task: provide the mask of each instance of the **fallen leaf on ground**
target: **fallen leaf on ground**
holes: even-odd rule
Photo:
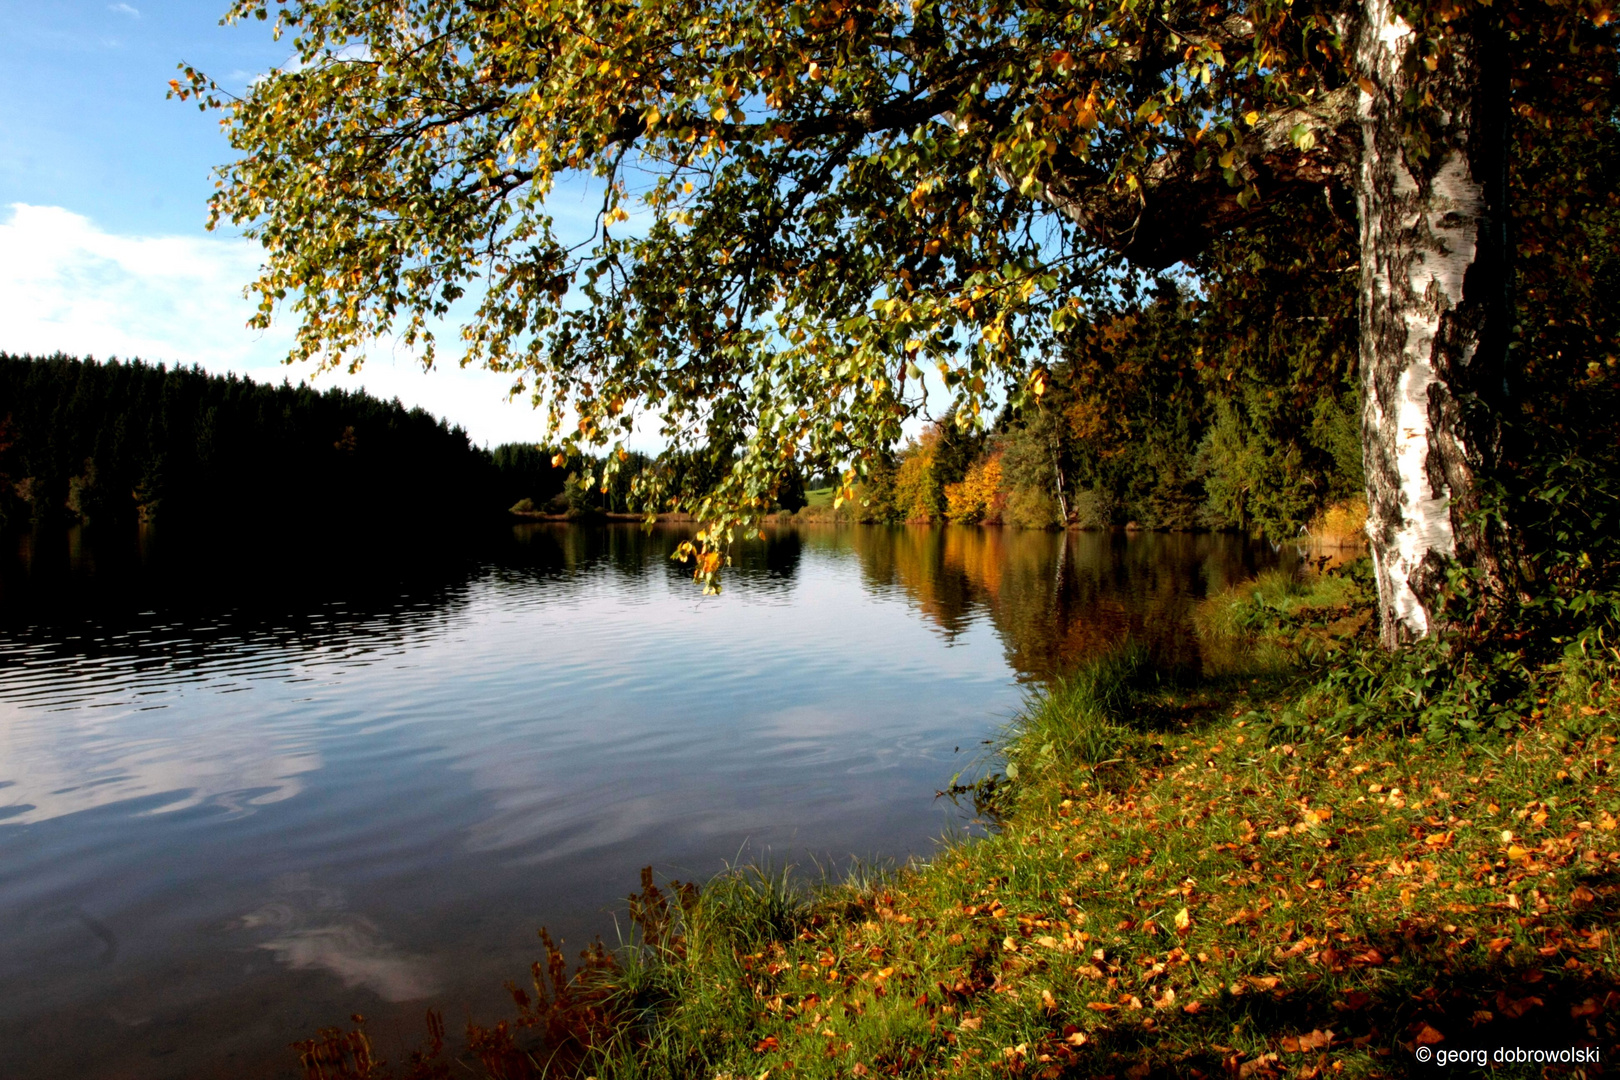
[[[1271,1066],[1279,1060],[1278,1055],[1274,1054],[1267,1054],[1239,1066],[1237,1073],[1240,1080],[1244,1080],[1257,1075],[1273,1075]]]
[[[1281,1041],[1282,1048],[1287,1052],[1307,1053],[1326,1048],[1332,1044],[1333,1034],[1331,1030],[1322,1030],[1318,1029],[1304,1035],[1297,1036],[1285,1036]]]

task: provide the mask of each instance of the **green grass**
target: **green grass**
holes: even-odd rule
[[[805,492],[807,501],[807,507],[815,509],[826,508],[831,509],[836,493],[836,488],[831,486],[823,488],[809,489]]]
[[[800,887],[788,871],[736,870],[701,888],[658,888],[648,876],[630,908],[638,932],[614,954],[595,953],[571,979],[559,954],[506,1028],[477,1029],[454,1074],[710,1080],[900,1076],[1388,1076],[1416,1072],[1414,1051],[1506,1046],[1549,1048],[1584,1043],[1620,1052],[1620,966],[1611,927],[1620,922],[1620,812],[1614,667],[1595,668],[1569,705],[1539,709],[1513,732],[1431,742],[1377,728],[1301,723],[1301,697],[1311,692],[1309,668],[1279,669],[1267,648],[1301,657],[1355,600],[1357,585],[1271,579],[1211,602],[1200,618],[1260,667],[1197,680],[1167,676],[1133,649],[1103,659],[1031,699],[972,792],[992,815],[991,835],[945,844],[930,862]]]

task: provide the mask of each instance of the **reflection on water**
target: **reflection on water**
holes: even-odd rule
[[[1203,534],[1060,533],[1010,529],[910,528],[890,530],[840,530],[833,541],[857,554],[869,587],[899,587],[924,617],[952,638],[982,615],[988,615],[1006,647],[1008,664],[1023,678],[1045,680],[1128,639],[1147,645],[1167,664],[1197,664],[1196,642],[1186,633],[1190,605],[1204,595],[1254,575],[1258,565],[1270,565],[1271,552],[1227,536]]]
[[[308,873],[287,875],[276,884],[276,899],[242,918],[241,925],[247,931],[269,930],[274,936],[258,945],[290,968],[324,970],[339,978],[347,988],[365,988],[386,1002],[402,1002],[432,997],[438,991],[438,980],[423,958],[405,955],[385,939],[379,928],[364,916],[347,912],[343,891],[314,885]]]
[[[574,941],[613,930],[609,912],[649,861],[666,874],[702,878],[738,856],[907,858],[963,820],[932,795],[1018,705],[1020,686],[1135,636],[1172,663],[1197,660],[1184,626],[1188,604],[1264,559],[1232,538],[829,527],[782,532],[740,550],[721,597],[702,597],[670,556],[684,530],[525,526],[472,551],[417,550],[395,533],[249,547],[242,536],[176,550],[162,536],[25,538],[0,565],[0,1035],[6,1076],[293,1076],[287,1042],[359,1009],[376,1019],[381,1034],[412,1029],[429,1000],[452,1019],[500,1015],[503,982],[523,970],[541,922]]]

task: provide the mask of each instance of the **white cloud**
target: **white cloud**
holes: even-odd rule
[[[141,15],[140,11],[127,3],[120,2],[115,4],[108,5],[108,10],[114,13],[129,16],[129,17],[139,19]]]
[[[262,381],[303,380],[308,370],[281,366],[292,338],[285,325],[261,333],[245,327],[254,307],[241,293],[259,266],[259,250],[249,242],[217,236],[124,236],[104,231],[88,218],[59,207],[12,204],[9,220],[0,220],[0,351],[132,358],[197,365],[214,372],[236,371]],[[420,406],[467,429],[476,442],[535,441],[543,435],[543,419],[524,399],[508,403],[509,376],[448,365],[425,373],[414,359],[379,345],[358,375],[331,372],[307,380],[317,387],[332,385],[365,389],[378,396]]]

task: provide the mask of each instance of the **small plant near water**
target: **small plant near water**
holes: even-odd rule
[[[1094,770],[1117,761],[1131,735],[1124,725],[1130,707],[1156,672],[1145,648],[1127,648],[1058,680],[1050,687],[1031,696],[1021,714],[1005,734],[1006,776],[1013,781],[1044,771],[1082,767]]]

